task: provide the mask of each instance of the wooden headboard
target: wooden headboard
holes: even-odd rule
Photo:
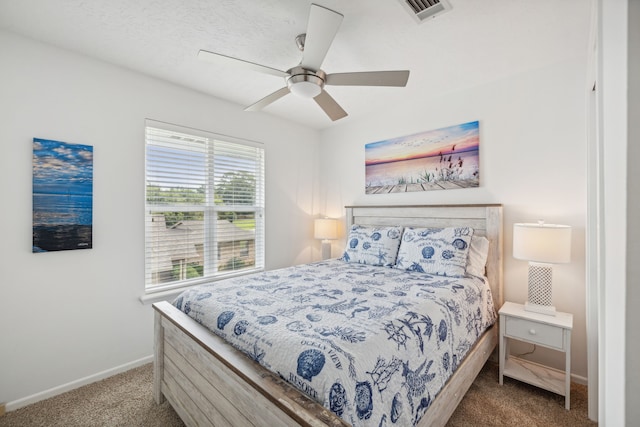
[[[467,226],[474,228],[474,235],[486,236],[490,243],[486,269],[494,300],[494,304],[497,310],[501,307],[504,301],[503,286],[503,224],[502,205],[498,204],[474,205],[409,205],[387,206],[345,206],[347,231],[354,224],[382,226],[429,227]]]

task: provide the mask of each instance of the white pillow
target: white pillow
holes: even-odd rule
[[[453,277],[460,277],[465,275],[467,259],[473,229],[468,227],[450,227],[448,228],[406,228],[404,231],[396,262],[396,268],[427,273],[437,275]]]
[[[371,227],[354,224],[351,228],[347,240],[347,244],[342,259],[347,262],[358,263],[379,266],[392,266],[396,263],[396,258],[400,244],[403,228],[395,226],[391,227]]]
[[[483,236],[476,236],[472,236],[466,267],[467,274],[479,277],[484,277],[486,274],[485,269],[489,248],[489,240]]]

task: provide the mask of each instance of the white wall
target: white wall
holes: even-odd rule
[[[0,32],[0,51],[3,59],[0,69],[0,148],[0,193],[2,197],[0,228],[0,402],[9,402],[9,410],[29,402],[36,394],[134,363],[152,355],[152,308],[139,303],[144,287],[144,119],[148,118],[263,142],[266,149],[267,249],[267,268],[275,268],[318,259],[319,245],[312,237],[312,218],[318,208],[316,183],[319,133],[261,113],[253,114],[243,112],[241,107],[94,60]],[[36,137],[92,145],[94,149],[94,192],[93,249],[40,254],[31,254],[31,205],[32,141]]]
[[[505,236],[505,300],[523,303],[527,298],[527,263],[513,259],[510,253],[513,222],[544,220],[548,222],[570,224],[573,228],[572,263],[554,266],[554,302],[558,310],[574,313],[574,326],[572,338],[572,373],[583,379],[587,376],[586,351],[585,290],[586,158],[586,106],[587,48],[585,39],[585,50],[563,62],[434,99],[425,93],[401,105],[388,106],[387,110],[360,122],[333,128],[322,133],[321,152],[321,195],[327,215],[340,217],[344,206],[352,204],[403,204],[500,203],[504,204]],[[365,195],[364,147],[367,143],[467,122],[480,120],[481,188],[379,195]],[[562,369],[565,361],[561,354],[539,348],[530,358]],[[341,252],[342,241],[333,245],[334,256]]]
[[[625,420],[626,416],[637,413],[638,395],[626,395],[627,391],[637,390],[638,373],[626,371],[635,364],[626,360],[627,355],[636,361],[639,354],[632,351],[639,346],[629,341],[634,335],[626,330],[637,329],[638,310],[627,297],[633,298],[637,291],[631,289],[637,286],[637,249],[633,232],[637,232],[636,220],[637,214],[637,183],[628,180],[637,176],[632,159],[637,158],[637,141],[630,140],[637,128],[628,124],[637,122],[637,118],[631,120],[630,112],[637,111],[637,94],[628,90],[636,87],[638,76],[631,73],[636,64],[630,57],[636,50],[637,41],[633,39],[637,33],[629,30],[637,20],[637,8],[633,6],[634,0],[613,1],[609,0],[599,0],[598,4],[599,10],[599,100],[599,138],[603,149],[604,195],[604,282],[600,295],[599,364],[599,423],[608,427],[634,425],[633,417]]]
[[[640,420],[640,407],[637,403],[640,390],[640,330],[637,326],[640,322],[640,314],[637,309],[640,305],[640,287],[636,284],[640,283],[640,264],[634,261],[640,259],[640,242],[637,237],[640,236],[640,224],[633,220],[637,218],[640,212],[640,193],[633,187],[627,194],[627,217],[632,219],[627,221],[627,232],[630,237],[627,242],[627,278],[626,325],[626,362],[625,371],[627,379],[626,384],[626,420]],[[629,82],[628,89],[628,109],[627,113],[628,133],[627,144],[628,148],[627,173],[628,182],[636,183],[640,181],[640,170],[637,166],[640,159],[640,122],[638,118],[640,114],[640,25],[640,2],[628,1],[628,8],[628,75]]]
[[[638,189],[628,186],[627,176],[628,146],[632,144],[627,135],[628,91],[628,5],[631,1],[620,1],[600,0],[599,5],[599,97],[599,138],[602,145],[603,155],[604,239],[603,245],[604,259],[604,281],[600,295],[599,364],[599,422],[608,427],[633,425],[625,421],[625,400],[637,406],[637,396],[625,396],[625,387],[629,378],[625,369],[625,350],[627,288],[637,284],[632,283],[627,276],[627,220],[627,193]],[[631,263],[637,263],[637,259],[629,258]]]

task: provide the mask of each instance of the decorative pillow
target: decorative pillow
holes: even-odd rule
[[[467,274],[479,277],[485,277],[485,269],[489,248],[489,240],[483,236],[476,236],[472,236],[467,260],[466,269]]]
[[[396,258],[400,244],[403,228],[395,226],[391,227],[371,227],[354,224],[351,228],[348,235],[346,248],[342,258],[344,261],[379,266],[392,266],[396,263]]]
[[[464,276],[470,243],[473,233],[473,229],[468,227],[451,227],[449,228],[406,228],[403,233],[401,245],[397,257],[396,268],[444,276],[459,277]]]

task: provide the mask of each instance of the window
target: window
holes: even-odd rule
[[[146,125],[145,264],[145,285],[148,292],[166,290],[193,284],[219,277],[262,270],[264,266],[264,150],[260,144],[196,130],[183,128],[148,120]]]

